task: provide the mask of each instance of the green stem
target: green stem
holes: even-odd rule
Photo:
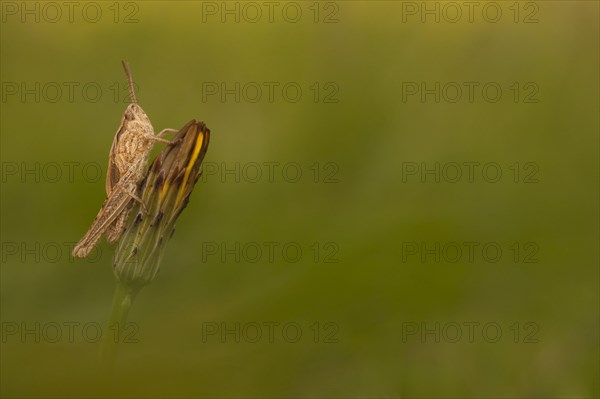
[[[115,364],[121,336],[126,324],[131,305],[139,289],[122,283],[118,282],[114,293],[112,307],[108,323],[104,331],[102,344],[100,354],[100,361],[102,369],[108,374],[112,373]]]

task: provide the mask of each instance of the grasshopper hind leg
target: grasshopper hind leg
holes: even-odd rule
[[[131,202],[125,211],[120,214],[108,227],[106,233],[108,243],[113,243],[119,240],[123,233],[125,229],[128,218],[132,206]]]

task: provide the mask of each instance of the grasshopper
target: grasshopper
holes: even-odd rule
[[[165,133],[178,132],[174,129],[165,129],[155,136],[153,127],[147,115],[139,105],[136,99],[132,77],[128,64],[123,60],[123,66],[127,80],[131,104],[127,107],[115,136],[110,150],[106,183],[107,196],[91,227],[75,247],[72,254],[74,257],[83,258],[87,256],[98,242],[103,234],[107,235],[108,242],[112,243],[118,240],[124,231],[126,222],[135,200],[145,206],[138,195],[139,184],[145,175],[149,153],[156,141],[172,145],[172,141],[161,138]]]

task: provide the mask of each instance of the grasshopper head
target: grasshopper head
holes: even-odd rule
[[[146,134],[154,134],[153,128],[151,123],[148,117],[141,107],[135,103],[131,103],[126,109],[123,116],[122,128],[142,135]]]
[[[131,103],[126,109],[124,115],[125,120],[133,122],[135,121],[145,123],[150,123],[149,119],[146,114],[140,106],[136,103]]]

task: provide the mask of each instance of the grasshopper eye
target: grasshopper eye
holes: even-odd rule
[[[127,110],[124,115],[125,119],[126,120],[130,121],[134,119],[134,116],[132,112],[128,110]]]

